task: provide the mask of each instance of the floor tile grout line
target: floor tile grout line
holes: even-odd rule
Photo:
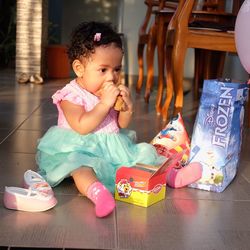
[[[115,227],[115,249],[119,249],[118,246],[119,245],[118,242],[119,241],[118,236],[118,228],[117,213],[117,205],[115,211],[115,217],[114,215],[115,221],[114,225]]]
[[[33,114],[35,112],[45,103],[48,101],[44,101],[46,102],[43,102],[30,113],[21,123],[11,130],[11,131],[1,142],[0,140],[0,145],[10,137],[16,130],[24,124],[24,122],[28,120]]]
[[[248,184],[249,183],[250,185],[249,179],[247,178],[243,175],[242,174],[242,178],[246,180]]]
[[[226,199],[203,199],[205,198],[201,199],[202,198],[198,199],[193,199],[177,198],[169,198],[166,200],[177,200],[190,201],[188,200],[197,201],[204,201],[219,202],[250,202],[250,200],[245,199],[241,199],[237,200],[236,199],[232,200]]]

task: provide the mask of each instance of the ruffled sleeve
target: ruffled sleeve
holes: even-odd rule
[[[84,100],[83,99],[80,94],[75,91],[74,90],[70,85],[71,84],[67,84],[65,87],[57,91],[56,92],[52,97],[53,101],[54,104],[58,105],[62,100],[66,100],[74,104],[78,105],[85,106]]]

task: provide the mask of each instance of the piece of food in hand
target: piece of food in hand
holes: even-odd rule
[[[117,98],[116,103],[115,101],[114,109],[117,111],[121,111],[123,108],[124,102],[122,98],[123,97],[119,95]]]

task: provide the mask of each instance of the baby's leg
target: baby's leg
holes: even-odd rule
[[[97,178],[92,168],[86,167],[81,167],[81,168],[74,170],[71,174],[73,178],[77,188],[81,194],[82,194],[88,197],[95,205],[95,210],[96,214],[98,217],[102,217],[106,216],[111,213],[114,209],[115,207],[115,203],[114,199],[112,195],[106,188]]]

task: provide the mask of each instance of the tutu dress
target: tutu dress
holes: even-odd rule
[[[38,149],[36,159],[39,166],[39,172],[48,182],[51,186],[55,186],[71,175],[72,171],[80,167],[85,166],[93,168],[98,179],[112,192],[114,192],[116,170],[122,166],[133,166],[138,162],[148,164],[160,164],[166,159],[158,155],[156,149],[150,143],[140,143],[136,144],[136,135],[134,131],[121,129],[118,126],[117,120],[118,112],[111,108],[105,120],[91,133],[84,135],[77,133],[69,126],[59,105],[61,100],[67,100],[74,104],[81,105],[87,111],[91,111],[100,100],[99,98],[82,88],[73,80],[63,88],[55,93],[52,97],[53,103],[57,105],[58,111],[58,125],[50,128],[38,142]]]

